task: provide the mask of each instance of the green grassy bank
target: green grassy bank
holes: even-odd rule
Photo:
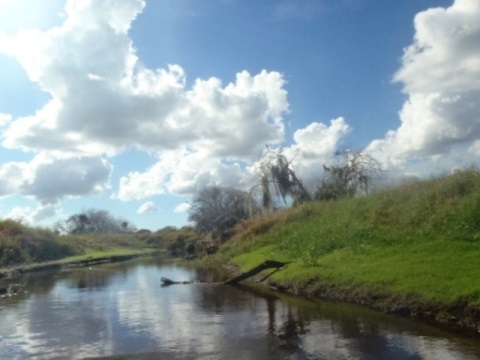
[[[0,223],[0,269],[34,267],[40,264],[67,263],[83,261],[91,259],[148,253],[159,249],[162,244],[155,238],[155,234],[135,233],[113,234],[60,235],[48,229],[29,227],[17,221],[3,219]]]
[[[286,269],[271,274],[269,281],[271,285],[287,291],[313,296],[334,298],[363,303],[382,310],[418,316],[477,329],[476,321],[480,320],[480,184],[480,174],[475,168],[426,181],[417,181],[365,197],[328,202],[314,202],[251,220],[238,226],[235,238],[224,246],[219,255],[225,261],[232,262],[245,271],[268,259],[290,262]]]

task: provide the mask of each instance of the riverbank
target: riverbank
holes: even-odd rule
[[[266,260],[275,260],[289,263],[285,269],[270,274],[265,282],[270,288],[298,295],[356,303],[385,312],[416,318],[456,328],[480,332],[480,269],[477,265],[480,254],[480,174],[475,170],[468,170],[428,181],[418,181],[362,198],[312,203],[253,220],[237,230],[237,236],[223,247],[217,257],[217,261],[237,265],[240,271],[246,271]]]
[[[147,231],[115,233],[60,234],[49,229],[31,227],[15,220],[0,220],[0,278],[13,274],[34,271],[55,270],[68,266],[76,266],[121,260],[159,251],[164,248],[159,234]]]
[[[164,252],[157,249],[134,250],[122,249],[117,249],[101,252],[95,252],[94,254],[68,257],[59,260],[27,264],[16,265],[16,266],[5,268],[0,268],[0,279],[15,277],[21,274],[30,272],[49,271],[60,270],[70,268],[90,266],[113,262],[117,262],[130,260],[141,257],[157,255]]]
[[[480,333],[480,307],[473,297],[460,295],[459,297],[447,300],[440,298],[425,297],[423,291],[392,291],[393,279],[389,285],[388,281],[368,282],[361,282],[353,276],[340,276],[332,278],[332,272],[340,271],[344,266],[331,267],[327,265],[315,267],[306,267],[293,261],[282,270],[267,271],[253,278],[252,282],[267,287],[272,290],[293,295],[316,299],[345,302],[364,306],[385,313],[408,317],[454,329],[477,333]],[[248,253],[231,259],[229,264],[223,264],[233,273],[240,273],[250,268],[251,260],[270,259],[274,253],[267,254],[263,257]],[[432,284],[439,292],[450,285],[437,280],[436,284]],[[360,271],[358,278],[362,277],[362,271]],[[375,266],[371,262],[369,266]],[[384,258],[387,263],[388,258]]]

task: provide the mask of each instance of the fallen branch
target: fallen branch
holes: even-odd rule
[[[228,284],[231,285],[239,283],[239,282],[247,279],[256,275],[264,270],[271,268],[279,269],[283,268],[288,264],[282,262],[271,260],[267,260],[255,268],[254,268],[235,277],[231,279],[224,282],[224,284]]]
[[[267,260],[256,267],[222,283],[224,284],[233,285],[254,276],[263,271],[267,269],[273,268],[277,271],[282,268],[284,268],[288,263],[281,262],[272,260]],[[194,283],[191,281],[174,281],[170,279],[165,277],[161,277],[162,286],[167,286],[177,284],[189,284]],[[270,274],[265,277],[265,279],[272,275]]]

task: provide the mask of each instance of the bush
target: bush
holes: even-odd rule
[[[62,242],[54,232],[46,229],[35,229],[24,225],[17,221],[11,220],[2,220],[0,223],[0,266],[5,266],[17,264],[53,260],[68,256],[78,254],[78,249],[67,243]]]
[[[201,242],[201,236],[196,233],[194,228],[190,226],[186,226],[179,229],[169,226],[157,231],[151,234],[147,240],[149,244],[156,244],[155,246],[161,247],[167,249],[171,255],[176,256],[194,255],[197,251],[197,247]]]

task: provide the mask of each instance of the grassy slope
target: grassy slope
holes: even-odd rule
[[[441,304],[453,304],[461,300],[476,306],[480,305],[480,268],[477,263],[480,256],[480,173],[472,168],[449,176],[405,185],[364,198],[343,200],[336,202],[310,203],[298,208],[284,211],[244,224],[237,237],[222,250],[223,256],[247,270],[267,259],[293,261],[286,269],[272,275],[272,280],[315,291],[316,287],[331,287],[373,294],[385,294]]]

